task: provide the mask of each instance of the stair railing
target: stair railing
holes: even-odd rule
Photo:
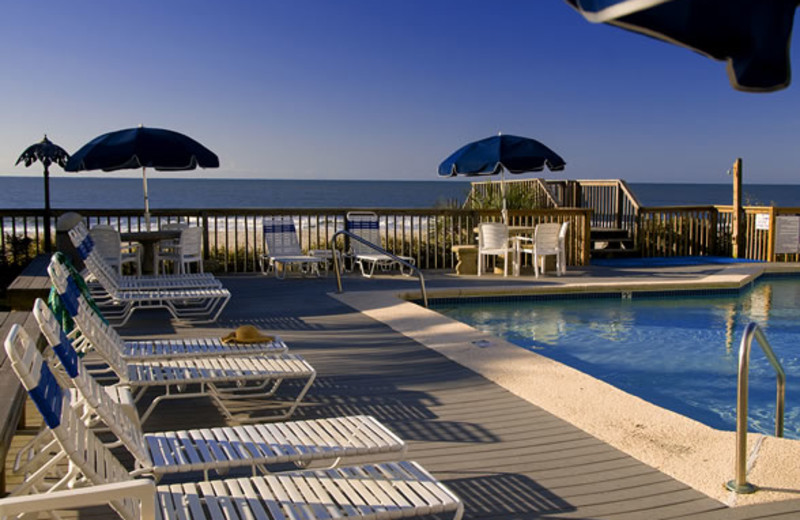
[[[777,387],[775,421],[775,437],[783,437],[784,423],[785,391],[785,372],[761,328],[755,323],[750,323],[746,327],[740,344],[737,397],[737,420],[735,478],[726,483],[726,488],[739,494],[749,494],[755,491],[756,487],[746,481],[747,437],[748,413],[748,380],[750,351],[753,339],[757,340],[759,345],[776,373]]]
[[[336,238],[341,235],[346,236],[363,244],[381,254],[388,256],[417,275],[419,280],[424,307],[428,308],[428,301],[424,277],[420,269],[414,265],[373,243],[368,241],[357,235],[346,230],[339,230],[331,237],[330,244],[331,252],[333,260],[333,269],[335,273],[337,283],[338,293],[343,293],[343,288],[341,274],[341,266],[339,266],[339,261],[336,248]]]

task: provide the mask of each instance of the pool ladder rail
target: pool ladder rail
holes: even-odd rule
[[[739,362],[737,396],[737,416],[735,478],[726,483],[726,488],[738,494],[748,494],[756,491],[756,487],[746,481],[748,406],[748,381],[750,353],[753,340],[756,339],[763,352],[774,369],[777,377],[777,384],[775,430],[775,437],[783,437],[784,425],[785,393],[785,373],[781,364],[775,355],[761,327],[755,323],[750,323],[744,330],[739,350]]]
[[[421,295],[424,307],[428,308],[428,298],[423,274],[419,268],[394,254],[371,242],[370,242],[355,234],[346,230],[339,230],[330,238],[330,247],[334,265],[334,270],[336,277],[338,293],[342,293],[343,289],[341,275],[341,268],[338,263],[339,261],[336,252],[336,240],[338,236],[346,236],[367,246],[379,253],[385,255],[405,267],[411,272],[417,275],[420,285]]]

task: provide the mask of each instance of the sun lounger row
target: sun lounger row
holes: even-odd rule
[[[23,329],[14,326],[5,343],[9,359],[59,447],[59,453],[38,471],[38,475],[66,457],[70,462],[69,472],[44,492],[34,496],[18,496],[0,500],[0,515],[5,516],[107,503],[124,519],[179,518],[384,518],[451,513],[456,520],[462,516],[463,506],[460,500],[415,462],[396,462],[261,475],[250,477],[156,486],[147,479],[138,484],[133,475],[141,473],[159,473],[154,458],[164,462],[177,453],[186,458],[186,452],[165,451],[158,448],[159,443],[210,449],[215,442],[189,442],[188,438],[202,434],[190,431],[137,436],[133,428],[130,440],[139,456],[137,469],[130,473],[98,438],[77,411]],[[273,431],[239,430],[239,437],[222,444],[228,449],[240,450],[219,464],[211,464],[217,469],[240,463],[247,465],[259,464],[268,457],[242,457],[255,446],[255,438],[263,439],[276,433],[278,427],[273,424]],[[206,468],[207,461],[201,462],[197,454],[171,465],[177,468]],[[259,446],[271,451],[280,449],[301,451],[297,448],[260,442]],[[24,492],[40,491],[32,478]],[[304,428],[299,421],[291,427],[302,434]],[[369,426],[381,428],[376,421]]]
[[[68,231],[70,238],[90,272],[102,290],[98,295],[98,303],[103,306],[106,317],[118,321],[119,325],[125,324],[136,310],[150,308],[166,308],[178,321],[211,322],[216,320],[230,299],[230,294],[213,275],[204,273],[173,275],[140,276],[134,277],[122,276],[99,255],[94,249],[93,241],[84,223],[80,223]]]
[[[251,343],[223,342],[216,338],[197,338],[168,340],[156,339],[124,341],[112,326],[106,323],[93,304],[92,296],[81,289],[82,285],[76,278],[79,274],[70,274],[66,266],[55,256],[51,261],[48,271],[64,310],[72,319],[77,327],[95,343],[107,344],[111,348],[117,349],[126,361],[169,359],[184,357],[196,358],[213,356],[266,354],[281,353],[287,350],[285,343],[278,337],[270,341]]]
[[[72,344],[99,352],[116,372],[121,383],[141,388],[164,386],[167,394],[155,399],[170,398],[170,388],[189,382],[200,383],[202,394],[220,400],[214,386],[221,385],[222,393],[240,390],[238,382],[252,377],[259,382],[309,376],[292,407],[300,401],[313,380],[315,372],[301,357],[284,353],[250,356],[240,353],[194,359],[179,351],[172,360],[166,352],[154,353],[152,360],[140,353],[142,361],[127,364],[120,352],[126,343],[99,317],[76,285],[64,280],[67,291],[60,293],[81,331],[77,339],[61,330],[57,319],[42,300],[37,301],[33,312],[58,361],[56,373],[52,373],[23,329],[14,328],[5,343],[9,359],[46,421],[50,437],[41,440],[43,456],[33,457],[31,476],[16,494],[46,492],[41,501],[22,496],[0,501],[0,515],[102,503],[108,503],[124,518],[215,517],[223,512],[231,517],[293,518],[302,510],[307,518],[350,517],[389,518],[447,512],[458,518],[462,513],[461,501],[414,462],[383,463],[349,468],[335,467],[341,457],[385,455],[398,456],[406,450],[403,442],[372,417],[360,416],[206,429],[142,433],[139,421],[88,374]],[[130,477],[144,475],[157,479],[164,475],[198,471],[220,475],[235,467],[246,467],[262,475],[204,483],[186,483],[164,486],[138,484]],[[135,458],[135,468],[129,473],[94,435],[91,425],[104,424]],[[328,460],[329,468],[272,475],[266,473],[271,464],[294,462],[301,465]],[[46,486],[42,482],[66,458],[70,460],[69,471]],[[77,392],[66,392],[59,382],[73,384]],[[64,491],[67,487],[87,485],[91,488]],[[289,359],[298,362],[296,367],[286,369]]]

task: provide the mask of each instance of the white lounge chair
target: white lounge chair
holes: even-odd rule
[[[485,268],[485,262],[484,257],[489,256],[500,256],[504,257],[504,276],[508,276],[508,263],[513,260],[514,248],[510,245],[508,228],[505,224],[497,222],[481,222],[478,227],[478,258],[477,275],[481,276]]]
[[[97,271],[102,271],[112,282],[114,286],[120,290],[188,289],[199,288],[220,288],[223,284],[211,273],[189,273],[174,275],[155,275],[125,276],[121,275],[114,269],[97,253],[95,245],[84,222],[80,222],[68,232],[69,237],[85,264],[89,273],[95,276]]]
[[[316,372],[300,355],[286,354],[192,358],[187,356],[181,358],[132,362],[125,359],[119,349],[113,346],[106,335],[108,328],[92,326],[81,329],[81,339],[88,342],[87,347],[98,353],[123,385],[131,387],[137,403],[149,388],[163,388],[165,393],[155,398],[141,417],[143,423],[161,401],[205,396],[212,398],[231,421],[264,420],[256,418],[236,418],[235,409],[228,403],[256,399],[258,404],[249,407],[262,410],[285,410],[269,418],[275,420],[287,418],[294,412],[315,378]],[[288,380],[306,381],[293,400],[269,404],[263,399],[274,396],[282,382]],[[184,386],[192,383],[199,384],[199,389],[192,392],[179,392]],[[61,333],[47,339],[61,342]]]
[[[80,330],[92,332],[94,341],[105,341],[110,349],[117,349],[126,361],[142,361],[158,359],[172,359],[184,357],[196,358],[241,355],[274,354],[285,352],[288,347],[278,336],[272,340],[252,343],[225,342],[215,337],[205,338],[201,337],[191,338],[125,340],[100,316],[70,276],[63,281],[59,280],[55,287],[65,287],[64,292],[58,292],[62,307],[69,315]],[[34,304],[34,313],[40,321],[40,328],[45,321],[58,325],[56,320],[45,303],[37,298]],[[63,273],[54,273],[58,276]]]
[[[227,289],[219,287],[176,289],[126,290],[116,287],[109,269],[100,267],[94,271],[108,298],[97,298],[97,302],[103,309],[105,317],[110,320],[116,320],[117,325],[124,325],[136,310],[151,308],[166,308],[176,320],[202,323],[216,321],[232,296]],[[67,290],[64,281],[71,275],[57,252],[51,260],[48,271],[57,290],[63,294]]]
[[[347,212],[346,219],[346,230],[361,238],[367,242],[377,246],[378,250],[357,240],[350,240],[350,254],[354,263],[358,265],[363,276],[373,277],[376,267],[384,271],[394,268],[398,268],[402,274],[407,276],[411,274],[411,270],[391,256],[380,252],[384,250],[381,239],[378,216],[375,212],[361,211]],[[412,257],[397,255],[396,256],[411,265],[415,265],[415,261]]]
[[[327,259],[303,254],[298,239],[292,217],[264,217],[262,222],[265,247],[265,253],[261,258],[261,265],[262,273],[267,274],[271,269],[277,278],[285,278],[290,266],[298,266],[301,272],[320,276],[320,265],[327,270]]]
[[[143,433],[139,421],[132,421],[126,410],[113,400],[106,392],[86,371],[81,360],[67,340],[52,348],[59,351],[58,359],[63,361],[60,367],[77,390],[80,397],[93,414],[99,418],[135,458],[135,466],[131,475],[150,475],[158,480],[165,474],[203,471],[207,480],[210,471],[223,472],[236,467],[246,467],[268,473],[267,465],[289,463],[304,465],[325,461],[330,467],[336,467],[342,458],[370,455],[399,456],[405,452],[405,443],[371,416],[358,416],[229,427],[194,429]],[[43,359],[23,328],[17,328],[8,334],[6,349],[11,349],[19,362],[15,369],[19,374],[29,370],[40,371]],[[63,394],[62,417],[64,408],[72,405],[69,393],[60,388]]]
[[[0,499],[0,515],[10,516],[33,512],[80,508],[89,505],[108,504],[125,520],[151,520],[157,518],[260,518],[264,519],[303,518],[365,518],[380,520],[422,515],[452,513],[454,520],[459,520],[463,513],[463,505],[459,498],[413,461],[293,472],[253,477],[197,482],[185,482],[157,487],[147,478],[139,484],[69,405],[64,406],[64,397],[46,364],[20,358],[6,341],[9,359],[61,448],[60,453],[71,461],[69,474],[48,492],[28,496]]]

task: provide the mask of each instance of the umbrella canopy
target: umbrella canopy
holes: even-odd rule
[[[100,170],[107,171],[142,168],[146,227],[150,229],[150,218],[146,168],[153,168],[160,171],[172,171],[191,170],[197,167],[212,168],[220,166],[216,155],[197,141],[183,134],[165,129],[139,127],[107,133],[95,138],[72,155],[65,167],[66,171]]]
[[[551,171],[562,171],[566,163],[559,155],[543,144],[533,139],[511,135],[497,135],[470,143],[458,149],[439,165],[438,172],[440,176],[448,177],[461,174],[469,176],[502,174],[503,220],[508,223],[505,192],[505,170],[514,174],[541,171],[546,167]]]
[[[795,11],[799,0],[565,0],[581,12],[587,20],[599,23],[604,22],[632,31],[687,47],[711,58],[726,62],[730,81],[736,90],[762,92],[780,90],[790,84],[790,69],[789,48]]]
[[[49,252],[51,248],[50,217],[49,172],[49,167],[54,162],[64,169],[70,156],[64,149],[53,143],[44,135],[43,140],[26,148],[15,163],[15,165],[21,162],[27,167],[37,161],[41,162],[44,168],[44,186],[45,220],[44,231],[45,251]]]

